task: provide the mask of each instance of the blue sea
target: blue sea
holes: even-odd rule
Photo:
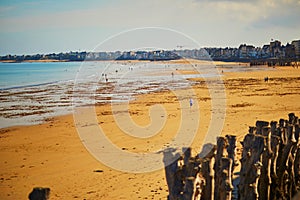
[[[81,64],[80,62],[50,62],[48,63],[0,63],[0,90],[21,87],[25,87],[44,84],[54,83],[60,81],[65,81],[74,79],[79,68]]]

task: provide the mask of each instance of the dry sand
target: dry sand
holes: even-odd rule
[[[78,135],[74,124],[73,115],[68,115],[50,119],[43,124],[31,126],[13,127],[0,130],[0,154],[1,158],[0,187],[0,199],[25,199],[34,186],[51,187],[51,199],[166,199],[168,191],[163,169],[153,172],[136,174],[117,171],[106,166],[99,162],[85,149]],[[285,67],[267,71],[224,73],[223,79],[226,89],[226,116],[222,135],[231,134],[237,135],[241,140],[248,130],[248,126],[253,126],[256,120],[277,120],[287,117],[288,112],[295,112],[299,117],[300,113],[300,69],[295,69],[291,67]],[[152,152],[167,144],[173,137],[180,124],[181,116],[181,109],[188,109],[188,97],[181,97],[186,104],[181,108],[174,93],[166,91],[139,96],[135,101],[130,103],[129,112],[133,120],[141,126],[147,125],[150,121],[148,110],[153,104],[160,104],[166,109],[166,123],[159,133],[152,137],[144,139],[130,137],[122,132],[115,122],[112,114],[110,105],[101,105],[96,108],[98,123],[113,143],[125,151],[138,152]],[[205,83],[201,80],[194,80],[198,82],[194,87],[196,94],[193,98],[200,108],[200,126],[192,145],[194,154],[200,151],[203,139],[208,129],[211,116],[211,105],[210,96]],[[269,82],[264,82],[265,75],[269,77]],[[192,109],[191,113],[192,117],[196,111]]]

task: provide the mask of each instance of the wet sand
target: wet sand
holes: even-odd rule
[[[137,174],[118,171],[106,166],[95,159],[84,147],[76,131],[73,115],[66,115],[49,119],[45,123],[37,125],[11,127],[0,130],[0,151],[1,161],[0,184],[0,199],[26,199],[32,188],[37,186],[50,187],[51,191],[50,199],[166,199],[168,192],[163,169],[148,173],[141,173]],[[226,90],[226,116],[224,126],[221,135],[232,134],[237,135],[238,139],[242,139],[247,132],[249,126],[253,126],[256,120],[277,120],[281,118],[286,118],[289,112],[295,112],[299,117],[300,111],[300,70],[289,67],[280,67],[273,70],[267,71],[225,72],[222,77]],[[156,104],[162,105],[166,111],[165,116],[166,122],[164,126],[157,134],[152,137],[142,139],[129,136],[123,133],[114,120],[110,105],[100,105],[96,106],[97,126],[101,127],[113,144],[125,151],[146,153],[156,151],[169,144],[180,125],[182,109],[189,109],[189,96],[180,96],[184,105],[180,106],[178,99],[172,91],[164,91],[144,95],[141,95],[129,104],[129,113],[136,124],[144,126],[150,123],[149,108]],[[204,80],[197,78],[192,86],[195,91],[194,101],[200,110],[200,125],[192,144],[194,154],[199,152],[208,129],[211,116],[211,98]],[[193,106],[190,115],[192,119],[196,119],[196,111]],[[265,76],[269,76],[269,82],[264,82]],[[111,155],[113,159],[117,159],[119,155]],[[92,126],[87,123],[80,126]]]

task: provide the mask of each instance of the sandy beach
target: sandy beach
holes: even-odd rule
[[[87,151],[77,132],[76,126],[92,126],[88,124],[79,124],[74,121],[74,116],[71,114],[48,119],[45,123],[37,125],[9,127],[0,130],[0,151],[1,161],[0,184],[0,199],[26,199],[33,187],[47,187],[51,188],[50,199],[167,199],[168,190],[163,169],[145,173],[129,173],[116,170],[109,167],[100,162]],[[247,132],[249,126],[253,126],[257,120],[264,120],[269,121],[287,117],[288,113],[292,112],[300,116],[300,70],[292,67],[279,67],[258,71],[226,72],[226,63],[216,63],[220,70],[225,69],[222,78],[225,87],[226,101],[226,114],[223,129],[220,135],[235,134],[240,141]],[[195,95],[191,95],[194,101],[193,107],[189,108],[189,95],[178,96],[172,91],[163,91],[140,95],[135,100],[130,102],[128,112],[132,120],[141,127],[148,125],[151,121],[149,113],[149,109],[156,104],[160,104],[165,110],[164,114],[159,116],[165,120],[164,126],[154,136],[143,138],[133,137],[125,134],[115,121],[114,115],[110,104],[98,105],[95,110],[97,124],[92,125],[101,127],[107,138],[116,146],[126,152],[141,153],[147,153],[156,151],[168,145],[179,128],[182,120],[182,110],[186,110],[191,120],[187,124],[187,132],[191,121],[201,119],[191,146],[194,154],[199,153],[210,124],[212,107],[210,94],[206,82],[200,78],[191,79]],[[113,154],[111,159],[117,159],[118,155]],[[266,76],[270,79],[267,83],[263,80]],[[198,115],[197,105],[199,107],[200,119]],[[190,74],[192,71],[180,72]],[[179,100],[184,103],[181,106]]]

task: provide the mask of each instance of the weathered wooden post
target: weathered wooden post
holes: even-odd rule
[[[285,120],[284,119],[280,119],[279,122],[279,127],[282,128],[284,127],[284,122]]]
[[[226,149],[228,145],[226,138],[222,137],[218,137],[217,140],[217,151],[215,157],[214,172],[215,170],[215,183],[214,194],[214,198],[215,200],[219,200],[220,199],[220,195],[222,191],[221,185],[222,181],[222,165],[221,167],[223,157],[227,157],[227,153]]]
[[[29,200],[48,200],[50,196],[50,188],[35,187],[37,188],[33,188],[32,192],[28,195]]]
[[[245,136],[243,141],[241,143],[243,147],[242,156],[240,160],[241,164],[240,177],[240,182],[238,186],[238,198],[240,199],[244,199],[246,198],[245,193],[247,185],[246,184],[246,176],[250,162],[250,153],[251,145],[254,139],[254,135],[255,136],[253,132],[252,133],[250,127],[249,129],[249,133]]]
[[[295,184],[298,189],[300,189],[300,148],[298,144],[297,151],[295,156],[294,165],[294,170],[295,180]]]
[[[201,173],[197,173],[194,183],[194,193],[192,199],[193,200],[201,200],[204,194],[205,179],[204,178]]]
[[[291,186],[290,190],[291,196],[297,195],[296,194],[299,186],[296,179],[296,174],[300,173],[299,172],[299,167],[296,166],[300,164],[295,162],[299,162],[299,160],[296,160],[297,156],[297,152],[298,152],[300,147],[299,140],[299,132],[298,117],[296,116],[292,113],[293,114],[288,116],[290,117],[291,115],[292,128],[289,128],[288,131],[289,133],[287,134],[291,134],[291,139],[294,144],[293,144],[289,158],[288,169],[290,177]],[[294,169],[297,168],[297,170]]]
[[[187,165],[189,161],[189,160],[191,157],[191,148],[189,147],[187,148],[183,148],[182,150],[184,153],[184,165]]]
[[[249,132],[250,134],[254,134],[255,130],[256,132],[256,127],[252,126],[249,126]]]
[[[277,170],[277,162],[279,149],[281,141],[280,137],[276,136],[277,135],[272,135],[271,138],[271,148],[272,152],[271,163],[270,173],[271,177],[270,195],[270,199],[275,199],[275,193],[277,186],[278,179]]]
[[[265,144],[265,140],[264,136],[259,135],[247,134],[244,139],[242,143],[243,147],[243,152],[241,162],[240,180],[239,189],[239,199],[242,200],[254,200],[258,199],[258,182],[261,172],[261,165],[262,167],[261,159],[261,155],[264,150]]]
[[[213,174],[213,170],[212,163],[211,165],[212,160],[211,158],[207,158],[202,161],[202,166],[201,171],[205,180],[205,184],[203,190],[203,195],[201,196],[201,200],[212,200],[213,195],[213,180],[214,176]]]
[[[270,128],[271,134],[271,135],[280,136],[278,132],[277,123],[276,121],[271,121],[270,125],[271,129]]]
[[[290,113],[288,114],[289,120],[288,119],[289,124],[294,124],[295,116],[295,114],[294,113]]]
[[[182,194],[183,198],[181,199],[186,200],[192,200],[192,199],[194,192],[194,185],[195,177],[186,177],[185,179],[185,183],[183,195]]]
[[[226,135],[226,140],[227,138],[228,144],[227,148],[228,158],[229,158],[232,160],[232,164],[231,173],[232,171],[231,175],[233,173],[234,169],[237,164],[237,162],[235,158],[236,156],[236,136],[232,135]]]
[[[286,198],[291,199],[292,194],[291,193],[291,188],[293,183],[291,177],[290,172],[294,170],[293,169],[291,169],[291,165],[294,165],[289,163],[294,161],[292,159],[290,156],[293,148],[295,148],[296,143],[293,136],[293,132],[292,126],[288,125],[285,129],[284,127],[283,135],[285,133],[287,142],[283,145],[282,152],[280,155],[279,160],[280,164],[276,164],[278,165],[277,175],[278,173],[278,190],[281,191],[277,194],[278,198]]]
[[[232,192],[233,189],[231,176],[232,160],[229,158],[224,158],[224,156],[221,160],[221,167],[220,172],[219,174],[221,175],[220,180],[219,195],[219,200],[231,200]]]
[[[295,124],[294,127],[295,127],[295,131],[294,135],[296,142],[297,146],[296,147],[294,158],[294,175],[296,188],[299,188],[300,190],[300,142],[299,133],[300,129],[299,128],[299,124]],[[296,123],[299,123],[297,120]]]
[[[180,196],[181,190],[182,192],[183,184],[181,180],[180,181],[181,172],[178,167],[178,161],[180,157],[178,154],[174,155],[173,152],[175,150],[168,149],[162,153],[164,154],[164,155],[165,171],[166,180],[168,187],[169,194],[168,197],[169,200],[177,200]],[[170,164],[171,163],[167,163],[171,160],[174,160],[174,162]]]
[[[212,200],[213,198],[214,191],[213,188],[214,174],[213,165],[213,160],[215,156],[216,149],[216,145],[208,144],[207,144],[203,146],[202,151],[199,155],[199,157],[203,158],[201,164],[201,172],[205,180],[205,184],[203,189],[203,193],[201,197],[201,200]]]
[[[191,150],[189,147],[189,152],[185,155],[189,156],[190,158],[189,158],[187,162],[184,166],[183,172],[184,172],[183,178],[185,185],[184,184],[183,195],[183,199],[192,199],[192,198],[196,189],[195,185],[196,186],[195,182],[197,175],[200,171],[200,164],[199,159],[198,159],[195,157],[190,157],[191,155],[191,153],[190,155]]]
[[[256,134],[257,134],[261,135],[262,133],[262,128],[268,126],[269,126],[269,122],[263,121],[257,121],[256,124]]]
[[[271,177],[270,173],[271,169],[271,161],[272,153],[271,146],[270,142],[271,138],[270,128],[268,127],[263,127],[262,131],[262,135],[263,135],[265,140],[264,143],[264,150],[262,154],[262,161],[261,173],[259,181],[259,199],[262,200],[270,199],[270,193]]]
[[[299,124],[295,124],[294,127],[295,131],[294,132],[294,137],[297,143],[299,142],[299,135],[300,131]]]

